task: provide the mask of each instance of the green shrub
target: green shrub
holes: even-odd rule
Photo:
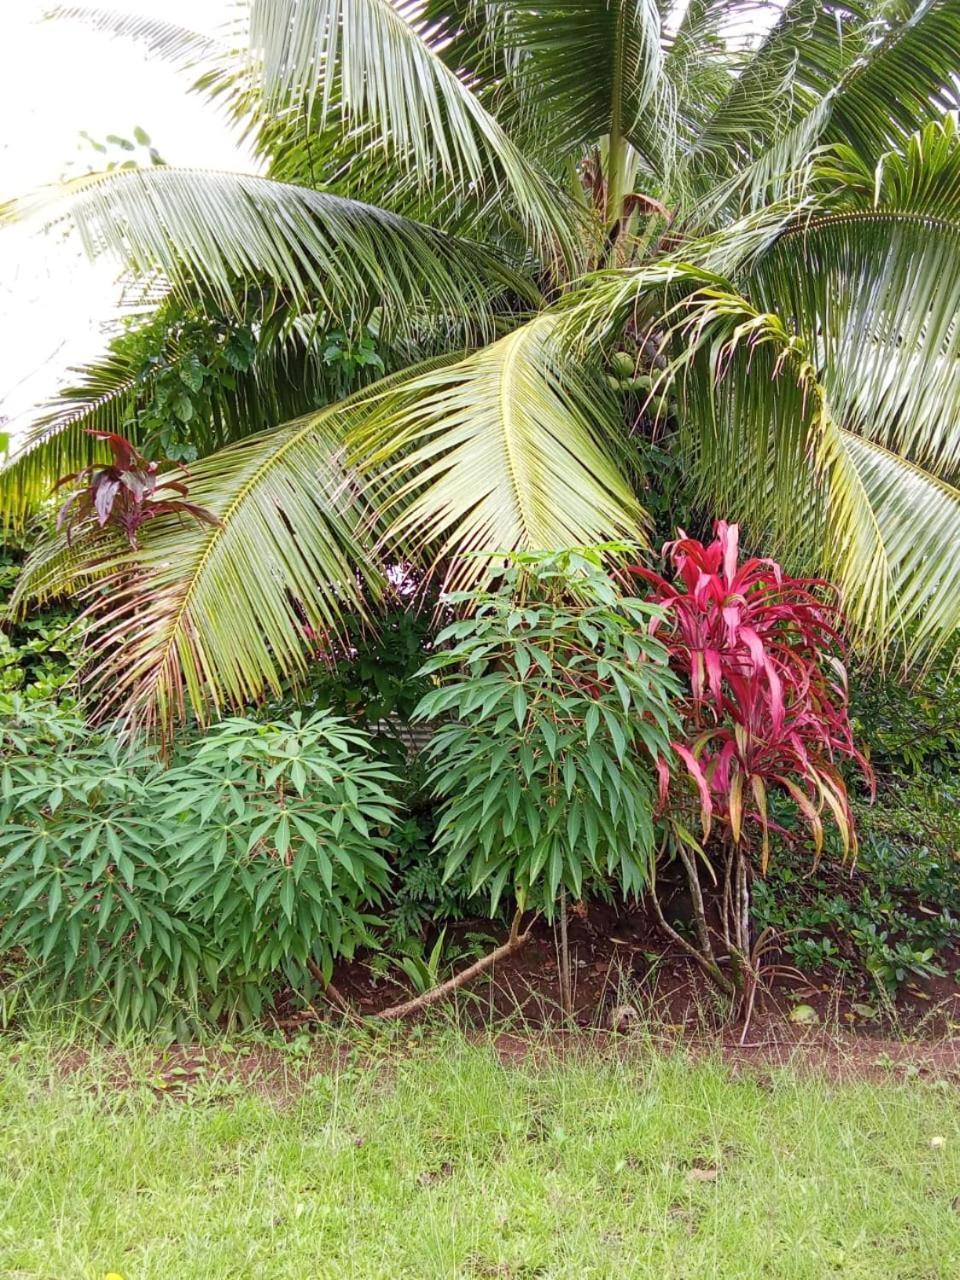
[[[655,610],[638,600],[622,596],[593,552],[565,552],[554,556],[513,556],[496,591],[451,596],[451,603],[468,607],[472,614],[448,627],[436,638],[439,651],[423,669],[441,683],[421,700],[417,715],[439,723],[427,752],[430,787],[441,800],[437,839],[450,877],[466,866],[472,891],[487,888],[492,912],[508,890],[520,905],[539,908],[551,916],[561,885],[579,899],[586,887],[601,888],[613,879],[622,895],[638,895],[645,885],[654,838],[655,759],[670,755],[669,738],[677,721],[672,702],[679,686],[667,667],[665,650],[645,629]]]
[[[46,706],[38,711],[22,710],[7,732],[12,748],[5,755],[0,796],[0,952],[14,950],[18,955],[19,984],[36,1003],[79,1005],[86,1019],[118,1029],[165,1026],[174,1034],[185,1034],[198,1024],[201,969],[213,980],[217,964],[200,931],[177,912],[178,891],[167,863],[177,827],[157,803],[163,788],[163,770],[150,755],[125,753],[114,739],[89,732],[80,721],[57,720]]]
[[[73,1004],[95,1024],[121,1030],[137,1026],[186,1036],[203,1020],[229,1013],[254,1018],[282,982],[300,988],[371,936],[368,908],[387,884],[386,838],[395,823],[395,804],[387,790],[394,779],[373,756],[366,736],[326,713],[269,725],[243,719],[229,720],[184,747],[169,770],[147,751],[126,751],[110,735],[93,733],[79,721],[28,705],[5,729],[7,745],[0,781],[0,952],[13,953],[20,986],[41,1002]]]
[[[960,866],[954,846],[924,844],[917,831],[903,833],[911,815],[910,804],[934,804],[917,783],[905,784],[898,804],[882,810],[864,810],[860,856],[855,869],[845,870],[823,864],[812,871],[789,852],[755,885],[753,911],[758,927],[773,926],[781,936],[783,948],[790,961],[805,971],[823,969],[858,980],[885,998],[894,999],[905,982],[943,974],[944,951],[960,934]],[[900,831],[896,839],[877,832],[877,825]]]
[[[862,672],[852,683],[851,709],[858,738],[867,745],[882,791],[885,778],[892,782],[904,775],[913,776],[922,774],[938,779],[952,779],[960,766],[960,677],[955,670],[956,656],[950,652],[929,670],[912,677],[897,678],[873,672]]]
[[[69,687],[79,664],[79,635],[72,625],[75,615],[65,609],[51,608],[41,609],[12,625],[3,615],[20,571],[23,554],[17,547],[0,546],[0,623],[4,624],[0,629],[0,723],[12,712],[11,708],[24,702],[38,703],[42,701],[72,707],[74,703]]]
[[[378,922],[368,911],[387,887],[389,839],[396,820],[395,802],[387,789],[397,780],[373,755],[366,735],[327,712],[264,724],[240,718],[220,722],[202,740],[190,745],[164,779],[167,811],[179,829],[169,863],[180,894],[179,906],[201,930],[218,956],[223,991],[214,1011],[220,1012],[225,1001],[238,999],[247,1015],[258,1016],[264,998],[279,980],[302,989],[314,965],[329,979],[337,956],[352,956],[358,944],[372,942],[370,926]]]

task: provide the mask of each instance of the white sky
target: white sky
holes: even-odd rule
[[[77,22],[41,20],[56,0],[0,0],[0,200],[99,166],[99,158],[79,136],[82,129],[101,142],[110,132],[130,138],[136,125],[144,127],[167,162],[177,165],[248,170],[251,160],[239,151],[217,111],[188,92],[189,78],[158,59],[150,59],[136,42],[101,34]],[[91,266],[76,251],[19,228],[0,228],[0,416],[10,416],[15,436],[29,410],[63,384],[66,370],[103,350],[102,322],[110,316],[116,295],[112,266],[104,262]],[[158,17],[211,33],[230,16],[234,0],[100,0],[103,8]],[[757,0],[775,14],[782,0]]]
[[[110,132],[130,138],[137,124],[146,130],[168,164],[246,170],[251,162],[239,152],[218,112],[188,92],[189,79],[155,58],[148,58],[139,44],[93,31],[76,22],[41,20],[53,0],[0,0],[0,200],[99,165],[99,158],[78,136],[83,129],[101,142]],[[15,419],[57,388],[67,367],[96,354],[104,344],[99,325],[110,315],[116,293],[111,265],[91,265],[74,251],[17,228],[0,228],[0,414]],[[118,11],[159,16],[197,30],[214,31],[229,14],[232,0],[103,0],[102,7]]]

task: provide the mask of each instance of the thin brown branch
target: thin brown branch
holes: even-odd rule
[[[311,975],[320,986],[323,993],[330,1003],[351,1020],[359,1021],[360,1016],[353,1008],[344,996],[334,984],[326,981],[320,968],[313,960],[308,958],[307,967]]]
[[[664,916],[655,891],[652,887],[649,896],[659,923],[664,932],[689,956],[690,956],[719,989],[731,997],[736,994],[735,986],[721,971],[716,963],[711,961],[669,924]]]
[[[524,932],[518,932],[523,911],[517,909],[507,941],[443,983],[405,1002],[382,1011],[377,1016],[384,1019],[399,1019],[418,1012],[440,1001],[518,950],[529,940],[534,926],[539,916],[539,912],[534,915]]]

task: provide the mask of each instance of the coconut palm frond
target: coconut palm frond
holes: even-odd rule
[[[389,392],[350,438],[352,455],[360,472],[369,478],[370,499],[388,522],[384,542],[393,551],[443,567],[447,581],[461,584],[483,578],[490,564],[474,552],[591,544],[622,536],[642,540],[645,515],[616,461],[619,407],[601,379],[584,367],[565,360],[555,340],[556,318],[548,314],[460,362],[437,369],[399,387],[402,399]]]
[[[3,212],[7,221],[31,219],[46,227],[66,219],[75,226],[90,257],[109,252],[126,268],[145,274],[160,269],[180,295],[194,301],[205,290],[220,308],[237,310],[238,281],[271,281],[294,297],[318,304],[349,327],[380,308],[386,326],[401,329],[424,312],[471,317],[481,330],[489,325],[492,301],[509,291],[535,304],[537,290],[489,249],[357,201],[247,175],[158,168],[89,176],[14,202]]]

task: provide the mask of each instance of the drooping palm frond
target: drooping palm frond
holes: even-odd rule
[[[819,458],[830,499],[826,566],[848,585],[845,595],[846,614],[856,632],[874,640],[875,651],[881,653],[892,637],[899,641],[908,659],[931,658],[956,635],[960,622],[960,487],[855,433],[836,428],[825,435]]]
[[[191,711],[201,720],[279,689],[283,678],[305,672],[311,654],[332,641],[346,612],[364,611],[363,584],[376,589],[379,573],[358,535],[372,515],[345,463],[343,440],[370,394],[361,392],[345,401],[232,446],[197,463],[182,476],[191,501],[217,516],[217,526],[172,516],[157,518],[144,526],[141,547],[134,553],[102,554],[87,621],[87,641],[96,663],[89,693],[100,715],[118,714],[134,726],[163,728]],[[47,594],[62,591],[81,570],[89,582],[89,563],[65,558],[61,538],[39,549],[25,566],[18,604],[22,604],[40,588]]]
[[[585,341],[603,337],[628,320],[646,322],[673,358],[662,379],[678,392],[684,457],[712,508],[746,520],[756,535],[773,538],[785,554],[816,566],[840,585],[851,630],[862,646],[877,652],[897,640],[911,657],[935,654],[960,628],[960,537],[960,491],[933,466],[889,449],[844,424],[810,346],[776,315],[759,309],[728,282],[676,263],[647,271],[609,273],[587,287],[565,324]]]
[[[402,385],[378,398],[374,412],[356,429],[349,442],[357,469],[368,478],[370,500],[389,522],[383,541],[392,552],[443,567],[447,581],[461,585],[483,579],[491,567],[477,552],[590,544],[624,535],[642,541],[645,515],[615,459],[619,403],[611,398],[605,384],[585,369],[563,361],[554,338],[557,319],[547,314],[461,361],[426,373]]]
[[[536,304],[536,289],[492,252],[478,245],[356,201],[246,175],[157,168],[86,177],[11,203],[4,212],[6,220],[35,219],[46,227],[66,218],[75,225],[91,258],[109,251],[125,267],[140,273],[161,269],[179,294],[193,301],[205,289],[223,310],[237,309],[238,281],[271,281],[292,296],[314,302],[349,327],[379,308],[386,327],[401,331],[426,313],[470,318],[481,332],[489,326],[492,301],[507,291]]]
[[[115,351],[74,372],[80,376],[75,384],[64,388],[56,399],[43,406],[29,427],[17,452],[0,470],[0,528],[20,528],[37,504],[50,495],[59,478],[109,456],[102,444],[88,432],[95,430],[126,434],[135,404],[137,373],[128,360]]]
[[[74,5],[59,5],[49,10],[46,16],[49,20],[78,22],[96,31],[142,43],[150,54],[184,67],[194,66],[199,59],[226,51],[227,45],[214,37],[159,17],[151,17],[121,12],[98,6]]]
[[[779,17],[755,50],[745,55],[738,75],[731,76],[727,92],[706,116],[684,159],[685,177],[716,202],[714,187],[725,179],[735,178],[783,139],[789,136],[835,87],[843,73],[867,45],[872,35],[870,0],[855,0],[839,9],[821,0],[787,0]],[[712,14],[716,31],[725,14]]]
[[[109,447],[89,433],[101,430],[121,434],[152,456],[165,453],[165,430],[180,439],[187,430],[170,405],[184,389],[184,376],[202,393],[189,400],[189,443],[200,458],[278,423],[284,423],[341,398],[344,390],[336,359],[330,360],[331,324],[329,317],[313,314],[274,299],[268,321],[258,320],[263,304],[254,291],[246,297],[248,325],[178,305],[176,299],[167,298],[152,317],[112,339],[107,355],[75,371],[77,380],[38,410],[20,447],[0,470],[0,526],[20,528],[63,476],[110,457]],[[372,381],[378,367],[398,368],[430,352],[432,332],[425,328],[421,342],[383,349],[372,363],[351,373],[357,387]],[[238,334],[244,338],[243,359],[237,360],[233,342]],[[443,339],[454,338],[444,326]],[[333,356],[341,350],[334,341]]]
[[[864,156],[878,157],[884,149],[901,145],[905,139],[931,121],[940,119],[946,110],[960,106],[960,11],[953,0],[917,0],[896,19],[879,22],[881,34],[849,68],[832,95],[830,118],[824,141],[845,143]],[[889,5],[881,11],[890,14]]]
[[[909,135],[960,104],[960,11],[951,0],[910,0],[900,5],[877,0],[852,0],[838,8],[821,0],[788,0],[779,21],[704,126],[687,156],[683,180],[694,189],[700,185],[704,226],[723,209],[758,209],[765,199],[782,195],[781,182],[795,173],[818,146],[840,143],[850,146],[865,160],[876,162],[885,149],[902,145]]]
[[[821,197],[819,209],[783,227],[768,247],[751,264],[742,281],[761,307],[789,316],[816,360],[834,413],[843,425],[942,475],[955,472],[960,448],[960,325],[960,134],[949,116],[910,139],[902,152],[889,152],[875,168],[845,147],[821,172],[834,186]]]
[[[321,123],[334,101],[348,127],[366,128],[371,143],[396,156],[419,182],[428,186],[452,180],[463,192],[472,188],[507,197],[543,258],[559,252],[570,267],[582,259],[582,226],[578,211],[516,145],[471,89],[445,62],[433,42],[437,33],[419,18],[419,5],[381,0],[251,0],[250,51],[262,81],[266,109],[274,112],[305,104],[304,121],[315,127],[316,111]]]

